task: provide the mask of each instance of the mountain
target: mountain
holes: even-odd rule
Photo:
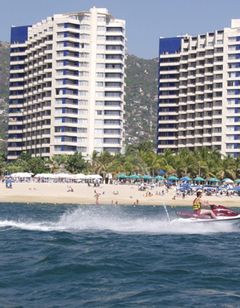
[[[143,141],[149,141],[156,142],[157,107],[157,76],[158,62],[157,58],[149,60],[139,58],[132,55],[128,55],[126,63],[126,94],[125,99],[126,103],[125,108],[125,114],[126,144],[136,144]]]
[[[136,144],[143,141],[149,140],[155,142],[157,117],[157,59],[145,60],[132,55],[128,55],[126,63],[126,84],[125,93],[126,91],[125,99],[126,103],[125,108],[125,118],[126,144]],[[8,86],[9,64],[9,43],[0,42],[0,138],[6,139],[7,133],[7,118]]]
[[[6,139],[7,127],[7,120],[8,100],[8,86],[9,66],[9,45],[8,43],[0,42],[0,139]]]

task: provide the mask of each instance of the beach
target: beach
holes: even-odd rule
[[[194,195],[190,196],[186,195],[184,198],[181,196],[176,196],[176,189],[172,188],[170,189],[162,195],[162,190],[160,186],[146,191],[139,191],[137,185],[131,184],[101,184],[99,187],[90,186],[86,183],[36,183],[32,182],[28,183],[24,182],[25,183],[13,183],[13,188],[6,188],[4,183],[0,183],[0,203],[7,203],[11,202],[22,203],[38,203],[61,204],[88,204],[111,205],[144,205],[161,206],[165,205],[174,206],[191,206],[193,201]],[[203,196],[203,199],[208,201],[211,204],[221,204],[225,206],[238,207],[240,206],[240,196],[214,196]]]

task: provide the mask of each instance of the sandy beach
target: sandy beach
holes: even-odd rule
[[[4,183],[0,183],[0,202],[3,203],[13,202],[24,203],[39,203],[62,204],[80,204],[119,205],[149,205],[160,206],[164,205],[177,206],[192,206],[192,201],[194,196],[186,196],[184,199],[179,196],[174,199],[175,193],[175,189],[173,188],[168,191],[168,193],[163,196],[158,194],[161,189],[159,187],[149,190],[150,194],[146,194],[146,191],[139,191],[137,185],[109,184],[101,184],[100,187],[89,186],[85,183],[73,183],[69,184],[65,183],[13,183],[13,189],[6,188]],[[209,203],[220,204],[227,206],[236,207],[240,206],[240,196],[234,196],[229,197],[225,196],[204,196],[204,200],[208,200]]]

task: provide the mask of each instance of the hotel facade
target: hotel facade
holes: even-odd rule
[[[157,152],[161,153],[168,149],[176,151],[186,148],[192,150],[204,147],[219,150],[221,154],[236,157],[240,156],[240,20],[232,20],[230,28],[195,36],[186,35],[181,37],[160,38],[159,56],[158,95],[158,119]]]
[[[10,73],[9,113],[8,134],[8,159],[15,159],[23,152],[28,152],[33,156],[50,157],[56,154],[72,154],[79,151],[86,157],[90,157],[94,151],[100,152],[107,151],[113,154],[121,152],[123,148],[124,136],[124,125],[123,121],[124,109],[125,64],[126,50],[125,21],[112,17],[106,9],[91,8],[90,11],[77,13],[55,15],[30,26],[12,27],[11,32]]]

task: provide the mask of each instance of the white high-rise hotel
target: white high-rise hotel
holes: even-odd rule
[[[28,152],[35,156],[49,157],[56,154],[72,154],[76,151],[90,157],[93,151],[107,151],[111,153],[117,153],[122,150],[124,137],[123,121],[124,105],[124,86],[126,47],[125,28],[125,21],[113,18],[106,9],[93,8],[88,12],[55,15],[31,26],[13,27],[11,28],[10,77],[9,118],[8,139],[8,159],[15,159],[24,151]]]
[[[195,36],[191,36],[187,35],[182,37],[168,38],[160,38],[159,67],[159,94],[158,117],[158,153],[162,153],[166,149],[171,149],[176,151],[183,148],[194,149],[205,147],[218,149],[222,154],[236,157],[240,156],[240,20],[232,20],[231,28]]]

